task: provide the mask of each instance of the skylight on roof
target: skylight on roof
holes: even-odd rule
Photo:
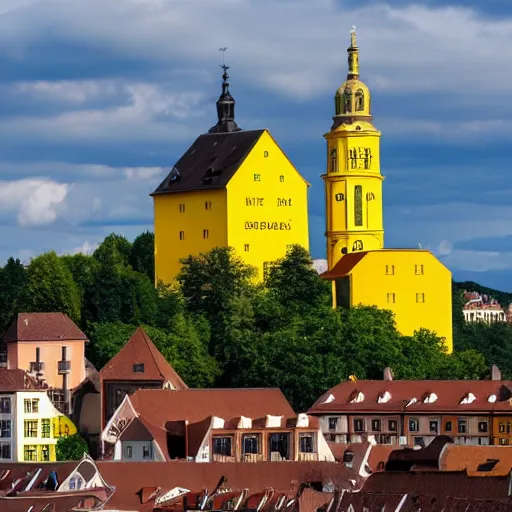
[[[424,398],[423,403],[433,403],[437,401],[438,397],[435,393],[430,393]]]
[[[378,403],[386,403],[390,401],[391,399],[391,394],[387,391],[386,390],[383,394],[379,395],[378,399]]]
[[[349,402],[352,403],[359,403],[364,401],[365,397],[365,396],[362,392],[358,392],[356,396]]]
[[[470,392],[461,400],[460,405],[470,404],[476,400],[476,396],[474,394]]]

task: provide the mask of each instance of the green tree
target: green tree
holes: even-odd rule
[[[135,239],[131,248],[130,257],[130,264],[134,270],[143,274],[147,275],[151,282],[154,282],[155,278],[154,240],[154,233],[147,231],[134,238]]]
[[[287,251],[286,256],[278,260],[272,264],[265,280],[265,285],[267,289],[286,309],[294,311],[303,311],[307,308],[328,306],[332,303],[331,288],[331,283],[322,279],[312,265],[312,260],[308,251],[300,245],[292,245]]]
[[[26,269],[19,259],[9,258],[6,264],[0,271],[0,290],[3,290],[0,294],[0,328],[6,329],[13,320],[16,314],[22,312],[29,310],[28,277]]]
[[[59,437],[56,444],[56,456],[58,461],[74,461],[82,459],[83,455],[89,453],[88,445],[85,440],[78,433],[67,436]]]
[[[28,279],[28,290],[30,301],[29,305],[32,312],[60,312],[65,313],[75,322],[79,323],[81,311],[80,293],[69,269],[66,265],[57,255],[54,250],[36,257],[32,259],[27,269]]]
[[[94,252],[93,256],[101,263],[107,260],[110,261],[113,253],[117,253],[117,255],[121,261],[120,262],[124,265],[130,265],[130,258],[132,250],[132,245],[124,236],[113,233],[106,237]]]

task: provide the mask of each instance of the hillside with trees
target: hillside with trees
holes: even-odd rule
[[[455,284],[454,303],[455,353],[449,356],[434,333],[423,329],[411,336],[402,336],[397,332],[392,313],[372,307],[359,306],[350,310],[331,309],[330,284],[319,277],[312,267],[309,253],[298,246],[291,247],[287,255],[272,266],[264,283],[256,285],[252,279],[256,270],[244,264],[230,248],[216,248],[208,253],[186,258],[176,286],[154,285],[154,239],[151,232],[140,234],[133,243],[116,234],[108,235],[92,255],[57,255],[54,251],[33,258],[27,266],[11,258],[0,271],[0,324],[5,330],[16,313],[26,311],[59,311],[67,313],[88,335],[87,357],[99,369],[118,351],[139,325],[143,326],[158,348],[191,387],[280,387],[297,410],[305,410],[327,389],[353,374],[360,379],[381,379],[383,368],[390,365],[397,379],[466,379],[486,377],[491,362],[499,365],[505,376],[512,376],[512,363],[507,355],[512,344],[512,328],[508,325],[465,325],[461,315],[461,294]]]

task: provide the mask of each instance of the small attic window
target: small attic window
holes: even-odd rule
[[[136,373],[144,373],[144,363],[135,363],[133,366],[133,372]]]
[[[269,155],[268,151],[264,151],[264,156],[265,158],[269,156]]]
[[[169,178],[169,182],[171,183],[175,183],[180,181],[181,180],[181,176],[177,168],[175,167],[174,166],[170,173]]]

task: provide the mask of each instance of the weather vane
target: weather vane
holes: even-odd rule
[[[221,67],[225,72],[228,68],[229,70],[229,67],[225,65],[225,60],[224,55],[225,57],[225,52],[227,49],[227,47],[222,47],[218,49],[220,50],[218,51],[222,52],[222,63]]]

